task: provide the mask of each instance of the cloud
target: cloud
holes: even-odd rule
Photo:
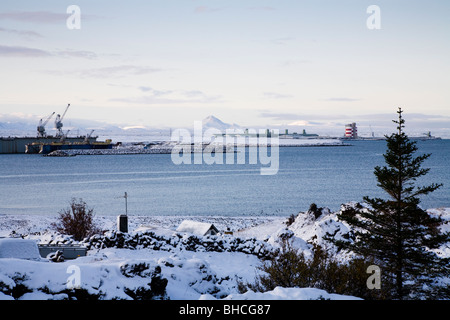
[[[221,101],[219,96],[209,97],[197,99],[170,98],[170,97],[166,98],[162,98],[151,95],[146,96],[129,98],[117,98],[111,99],[108,101],[117,102],[121,102],[137,104],[189,104],[189,103],[193,104],[197,104],[216,103]]]
[[[450,128],[450,116],[442,115],[431,114],[415,113],[409,113],[405,112],[403,116],[406,122],[406,127],[408,127],[408,124],[413,125],[428,125],[432,128],[441,127],[446,128]],[[380,122],[384,122],[388,124],[394,126],[391,121],[396,119],[397,115],[393,112],[394,113],[385,113],[373,114],[361,115],[354,118],[361,119],[357,122],[364,123],[370,123],[376,121]]]
[[[153,96],[162,96],[171,94],[174,91],[166,90],[167,91],[156,90],[150,87],[146,86],[142,86],[138,87],[138,89],[143,92],[149,93]]]
[[[162,70],[160,69],[147,66],[125,65],[118,66],[88,69],[80,72],[80,75],[87,77],[91,77],[98,78],[107,76],[108,77],[114,76],[115,77],[119,77],[131,75],[143,75],[158,72]]]
[[[333,98],[324,99],[324,101],[339,102],[351,102],[360,101],[361,99],[352,98],[344,97],[331,97]]]
[[[285,99],[292,98],[293,96],[288,94],[284,94],[273,92],[264,92],[263,95],[265,98],[270,99]]]
[[[139,89],[139,90],[143,92],[146,92],[154,90],[150,87],[145,86],[141,86],[137,88]]]
[[[3,122],[11,122],[26,121],[30,121],[33,123],[38,121],[43,116],[38,116],[30,113],[18,112],[11,112],[13,113],[5,114],[0,114],[0,121]]]
[[[54,54],[62,57],[73,58],[95,59],[97,58],[97,54],[91,51],[75,50],[74,50],[66,49],[68,50],[58,51]]]
[[[0,56],[7,57],[48,57],[52,55],[50,52],[39,49],[27,47],[19,46],[10,46],[0,45]]]
[[[188,99],[191,99],[196,100],[203,103],[214,102],[222,102],[221,96],[217,95],[209,95],[201,91],[197,90],[192,90],[188,91],[183,91],[179,94]]]
[[[65,71],[55,70],[48,70],[42,71],[48,74],[58,76],[70,74],[81,78],[120,78],[128,76],[143,75],[162,71],[160,69],[147,66],[125,65],[120,65],[118,66],[86,69],[82,70]]]
[[[286,67],[290,67],[301,64],[307,64],[312,63],[312,60],[302,59],[298,59],[300,60],[286,60],[282,62],[281,61],[281,66]]]
[[[257,6],[253,7],[249,7],[248,10],[257,11],[275,11],[276,9],[276,8],[269,6]]]
[[[197,6],[194,10],[195,13],[208,13],[220,11],[225,10],[222,8],[214,8],[206,6]]]
[[[7,57],[47,57],[56,56],[72,58],[77,58],[94,59],[98,57],[94,52],[88,51],[66,50],[52,52],[40,49],[28,47],[20,46],[12,46],[0,45],[0,56]]]
[[[64,9],[64,12],[58,13],[51,12],[47,11],[20,11],[8,12],[0,13],[0,20],[11,20],[27,22],[46,24],[64,23],[69,16]]]
[[[66,21],[70,16],[72,14],[68,14],[65,7],[61,7],[61,12],[39,11],[18,11],[6,12],[0,13],[0,20],[11,20],[30,23],[39,24],[61,24],[65,26]],[[81,12],[83,21],[84,19],[100,18],[97,16],[91,15]]]
[[[279,45],[285,45],[289,43],[290,42],[294,41],[296,39],[293,37],[279,37],[281,38],[276,38],[271,40],[272,43]]]
[[[286,120],[290,120],[300,118],[302,117],[298,114],[290,113],[276,113],[266,112],[262,112],[258,115],[261,117],[266,118],[271,118],[275,120],[281,121]]]
[[[160,90],[156,90],[150,87],[144,86],[140,86],[138,89],[141,91],[146,93],[146,95],[142,96],[133,97],[117,98],[110,99],[109,101],[116,102],[121,102],[137,104],[182,104],[193,103],[197,104],[214,103],[218,103],[222,102],[221,97],[217,95],[208,95],[200,91],[196,90],[186,91]]]
[[[41,38],[44,37],[40,34],[34,31],[28,30],[19,30],[6,28],[0,27],[0,32],[8,33],[17,35],[29,38]]]
[[[277,121],[293,121],[307,119],[310,124],[315,123],[311,120],[328,121],[350,121],[347,119],[357,119],[365,116],[352,116],[341,114],[342,115],[332,114],[307,114],[293,113],[273,112],[269,110],[260,110],[259,117],[265,118],[269,118],[273,119]],[[302,108],[305,109],[307,108]]]
[[[358,127],[367,129],[371,126],[387,133],[394,129],[396,125],[391,122],[396,116],[395,112],[391,113],[363,114],[356,115],[344,114],[340,115],[334,114],[309,114],[287,113],[272,112],[269,110],[261,110],[258,117],[271,119],[283,123],[288,123],[284,125],[293,125],[304,126],[309,125],[326,126],[339,128],[350,122],[356,122]],[[405,113],[404,117],[406,121],[406,130],[412,130],[433,131],[446,130],[450,129],[450,116],[425,114],[419,113]]]
[[[287,125],[292,126],[307,126],[312,125],[308,122],[310,121],[301,120],[297,120],[299,121],[295,121],[287,124]]]
[[[202,92],[198,90],[192,90],[190,91],[184,91],[183,94],[187,97],[199,97],[204,96],[206,95]]]
[[[222,7],[222,8],[217,7],[203,6],[197,6],[196,8],[195,6],[194,12],[200,14],[206,13],[210,13],[222,11],[226,9],[227,8]],[[248,7],[247,10],[252,11],[272,11],[276,10],[276,8],[268,6],[256,6],[252,7]]]
[[[126,131],[127,130],[143,129],[146,129],[146,127],[141,125],[138,125],[134,126],[126,126],[121,128]]]

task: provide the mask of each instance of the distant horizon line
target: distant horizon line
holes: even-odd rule
[[[336,135],[337,132],[344,132],[344,126],[348,123],[356,122],[357,127],[365,129],[359,132],[361,136],[367,136],[373,132],[378,136],[391,133],[395,130],[392,120],[382,119],[392,115],[385,113],[379,113],[376,118],[372,116],[372,121],[366,120],[343,121],[342,119],[332,121],[321,119],[321,121],[311,121],[291,119],[288,123],[272,123],[249,125],[231,124],[224,122],[218,117],[211,114],[199,121],[203,122],[212,118],[212,117],[226,127],[218,127],[219,130],[232,129],[277,129],[284,132],[286,129],[290,132],[305,130],[309,133],[316,133],[316,131],[323,135]],[[67,124],[63,129],[76,131],[87,130],[105,131],[112,130],[119,130],[123,133],[130,132],[137,130],[152,132],[150,131],[173,130],[179,128],[191,128],[193,124],[184,126],[174,125],[162,125],[119,123],[105,120],[88,120],[81,118],[71,118],[63,122]],[[409,132],[424,134],[424,131],[439,135],[450,136],[450,123],[445,115],[441,117],[414,113],[409,115],[412,119],[408,120],[408,114],[406,117],[406,131]],[[10,130],[13,131],[23,131],[30,132],[36,129],[40,116],[31,114],[11,113],[13,114],[0,114],[0,131]],[[53,126],[53,121],[50,121],[46,128],[47,132],[56,130]],[[418,122],[418,116],[424,116],[423,124]],[[444,122],[449,127],[435,126],[441,122]],[[207,127],[214,127],[214,122],[211,126],[206,122]],[[22,128],[15,126],[25,126]]]

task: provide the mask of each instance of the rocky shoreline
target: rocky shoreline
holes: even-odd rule
[[[81,149],[57,150],[45,155],[51,157],[67,157],[81,155],[122,155],[145,154],[171,154],[175,148],[177,148],[176,153],[190,148],[190,153],[203,152],[207,150],[212,153],[220,151],[224,153],[230,152],[234,153],[239,152],[236,148],[243,147],[259,147],[257,143],[234,144],[210,143],[204,143],[200,144],[196,143],[188,144],[182,144],[174,142],[158,142],[145,145],[143,144],[133,144],[133,143],[121,146],[116,146],[111,149]],[[267,144],[266,147],[330,147],[351,146],[351,144],[345,143],[339,140],[303,140],[283,139],[287,141],[282,141],[275,145]]]

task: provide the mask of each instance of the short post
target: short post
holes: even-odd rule
[[[125,215],[119,215],[117,218],[117,227],[118,231],[126,233],[128,232],[128,218],[127,201],[128,195],[126,191],[123,197],[124,199],[125,197]]]
[[[119,215],[117,218],[117,225],[118,231],[126,233],[128,232],[128,219],[127,215]]]

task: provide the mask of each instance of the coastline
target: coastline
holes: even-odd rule
[[[247,142],[242,144],[233,144],[213,143],[215,142],[198,144],[197,143],[187,144],[166,141],[148,144],[140,143],[127,143],[120,146],[116,146],[111,149],[83,149],[57,150],[43,156],[56,157],[61,157],[81,155],[120,155],[143,154],[171,154],[174,148],[188,148],[191,146],[191,153],[201,152],[206,148],[213,148],[213,150],[218,150],[222,149],[222,152],[239,152],[234,149],[236,148],[243,147],[247,148],[261,146],[256,143]],[[342,142],[341,140],[335,139],[280,139],[277,144],[268,143],[264,146],[271,147],[343,147],[352,146],[351,144]]]

